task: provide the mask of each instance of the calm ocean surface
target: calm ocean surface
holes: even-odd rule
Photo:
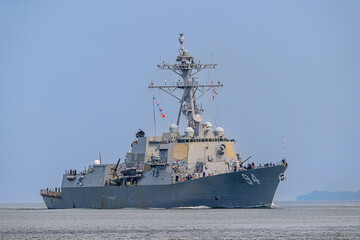
[[[99,239],[103,238],[110,239],[360,239],[360,202],[299,203],[295,202],[277,202],[273,209],[219,209],[197,208],[175,209],[120,209],[114,210],[82,209],[48,210],[41,204],[0,204],[0,239]]]

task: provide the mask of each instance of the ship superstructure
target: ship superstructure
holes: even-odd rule
[[[115,164],[104,164],[97,159],[92,165],[80,172],[75,170],[66,171],[63,177],[61,190],[53,191],[48,189],[40,191],[48,208],[113,208],[136,207],[144,208],[155,207],[163,208],[196,206],[225,207],[229,208],[270,206],[279,182],[284,179],[284,172],[287,167],[286,157],[276,164],[271,163],[257,166],[247,163],[236,150],[236,140],[227,138],[222,127],[213,128],[211,122],[203,122],[201,114],[205,111],[196,101],[210,90],[224,86],[219,82],[206,84],[202,84],[195,80],[194,75],[203,70],[216,68],[216,64],[203,64],[195,60],[183,46],[184,37],[181,33],[179,39],[180,45],[179,54],[175,64],[170,65],[164,62],[158,65],[159,69],[171,70],[181,77],[181,81],[174,84],[158,86],[151,83],[149,89],[160,89],[179,100],[180,105],[176,124],[171,124],[168,132],[164,132],[161,136],[145,136],[145,131],[139,130],[136,134],[136,139],[131,143],[132,150],[127,152],[124,163],[119,161]],[[182,113],[188,123],[183,135],[179,132],[179,125]],[[182,98],[174,94],[174,90],[182,90]]]

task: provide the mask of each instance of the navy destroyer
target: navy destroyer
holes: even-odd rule
[[[163,62],[157,66],[162,70],[170,70],[180,76],[180,80],[176,83],[156,86],[151,82],[149,89],[159,89],[178,99],[180,104],[176,124],[170,124],[168,132],[164,132],[161,136],[145,136],[144,131],[140,130],[136,133],[136,138],[131,145],[132,149],[126,153],[124,161],[118,160],[116,164],[106,164],[97,159],[93,164],[81,171],[73,170],[65,171],[62,180],[61,188],[53,189],[41,189],[40,193],[48,209],[71,208],[163,208],[206,206],[214,208],[232,208],[271,207],[274,195],[280,181],[285,179],[284,175],[287,165],[285,154],[283,159],[279,158],[280,162],[255,165],[248,162],[249,158],[243,160],[240,154],[236,152],[236,141],[227,137],[222,127],[213,128],[211,122],[203,122],[202,115],[204,110],[197,100],[212,89],[215,94],[217,88],[224,87],[220,82],[214,83],[202,84],[193,76],[205,69],[214,69],[216,64],[203,64],[195,60],[183,46],[184,37],[181,33],[179,39],[180,45],[179,54],[174,65]],[[188,122],[183,134],[178,129],[182,114]],[[174,94],[175,89],[181,91],[181,97]]]

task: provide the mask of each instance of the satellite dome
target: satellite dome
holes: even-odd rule
[[[94,163],[94,165],[100,165],[101,164],[100,160],[95,160]]]
[[[221,127],[217,127],[215,130],[215,135],[218,136],[223,136],[224,134],[224,129]]]
[[[185,130],[185,136],[188,137],[192,137],[194,134],[194,129],[190,127],[187,127]]]
[[[184,51],[183,49],[183,56],[190,56],[189,50],[185,49]]]
[[[175,133],[178,132],[178,126],[175,124],[171,124],[169,128],[171,133]]]

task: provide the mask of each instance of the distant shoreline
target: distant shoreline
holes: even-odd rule
[[[307,194],[299,195],[296,199],[296,201],[304,202],[305,201],[360,201],[360,191],[356,192],[346,191],[336,191],[332,192],[328,191],[314,191],[312,192]]]

